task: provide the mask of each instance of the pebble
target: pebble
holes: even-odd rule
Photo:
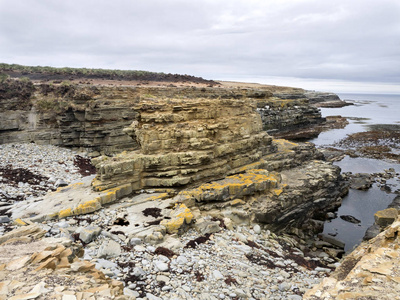
[[[36,185],[31,185],[27,183],[19,182],[17,188],[12,184],[0,181],[0,201],[5,201],[9,198],[19,197],[29,199],[46,194],[49,190],[53,190],[60,186],[64,186],[79,180],[82,178],[78,168],[74,164],[74,158],[78,155],[85,157],[85,155],[69,149],[57,147],[52,145],[39,145],[32,143],[23,143],[19,144],[3,144],[0,157],[0,169],[10,165],[15,169],[20,168],[26,169],[35,174],[47,177],[48,181],[43,181]]]
[[[288,250],[280,245],[275,234],[265,231],[257,224],[252,227],[243,225],[230,230],[222,229],[217,233],[212,234],[210,240],[193,248],[177,247],[173,249],[175,256],[169,258],[155,253],[158,246],[148,244],[143,237],[110,233],[110,227],[116,215],[125,215],[124,208],[109,207],[81,217],[87,221],[76,221],[73,217],[62,220],[47,221],[43,226],[51,237],[59,237],[77,232],[87,232],[84,258],[89,260],[113,279],[125,282],[124,295],[138,298],[143,297],[150,299],[228,299],[232,298],[253,299],[301,299],[297,292],[306,290],[319,283],[326,275],[328,269],[322,268],[312,270],[299,266],[292,260],[287,258]],[[28,167],[30,163],[42,159],[42,163],[32,163],[32,170],[48,177],[53,177],[48,181],[53,185],[60,178],[70,183],[81,178],[74,167],[72,162],[75,152],[60,148],[26,144],[14,146],[19,155],[10,155],[12,145],[3,145],[3,149],[9,149],[0,158],[0,165],[11,164],[16,167]],[[193,229],[189,230],[175,239],[183,246],[201,235]],[[1,195],[9,193],[23,193],[29,188],[24,185],[19,189],[13,189],[0,185]],[[267,267],[262,260],[250,260],[251,255],[273,262],[276,267]],[[248,239],[258,244],[260,248],[249,246]],[[0,222],[8,220],[6,216],[1,216]],[[167,248],[173,244],[162,245]],[[0,227],[0,236],[4,227]],[[295,252],[302,254],[299,249]],[[91,231],[96,233],[90,236]]]
[[[224,278],[224,277],[220,271],[216,270],[213,271],[213,276],[216,280],[220,280]]]
[[[11,220],[6,216],[0,216],[0,223],[9,223]]]
[[[155,261],[154,264],[157,269],[162,272],[168,271],[169,267],[167,263],[160,261]]]
[[[142,242],[143,241],[139,238],[132,238],[130,241],[130,245],[133,246],[140,245]]]
[[[176,259],[176,262],[180,265],[184,265],[188,263],[188,259],[184,256],[180,255],[182,256],[178,256]]]
[[[261,234],[261,228],[257,223],[253,228],[253,229],[256,235],[257,234]]]

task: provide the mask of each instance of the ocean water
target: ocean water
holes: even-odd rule
[[[329,146],[344,138],[349,134],[385,127],[400,130],[400,95],[379,95],[357,94],[339,94],[341,99],[355,104],[341,108],[326,108],[320,109],[324,117],[329,116],[340,115],[348,118],[349,125],[342,129],[336,129],[321,133],[317,138],[310,140],[319,147]],[[374,184],[373,187],[366,191],[350,190],[349,194],[344,198],[341,206],[337,212],[337,218],[327,222],[325,222],[324,233],[333,235],[338,239],[345,242],[345,252],[350,251],[361,242],[366,230],[374,223],[374,213],[379,210],[385,209],[392,201],[396,195],[392,193],[387,193]],[[342,168],[342,172],[363,173],[375,173],[382,172],[386,169],[393,168],[400,174],[400,164],[380,160],[364,158],[355,158],[345,157],[342,161],[334,163]],[[339,217],[343,215],[351,215],[362,221],[359,225],[344,221]],[[400,180],[397,178],[387,182],[392,191],[400,190]]]
[[[321,108],[322,117],[340,115],[348,118],[349,124],[343,129],[336,129],[321,133],[319,136],[311,141],[317,145],[323,146],[332,144],[344,138],[349,134],[368,130],[379,125],[388,125],[397,127],[400,131],[400,95],[388,95],[384,94],[380,95],[372,94],[338,94],[341,99],[355,104],[339,108]]]

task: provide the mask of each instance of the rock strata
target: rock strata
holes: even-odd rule
[[[91,156],[97,156],[101,153],[109,154],[118,153],[124,150],[133,150],[138,148],[137,142],[122,131],[138,118],[138,114],[133,108],[133,103],[138,103],[144,99],[175,98],[186,99],[234,99],[241,100],[252,99],[258,102],[259,111],[263,118],[264,128],[289,134],[292,130],[300,130],[301,134],[298,138],[316,136],[318,133],[309,129],[324,122],[319,110],[315,108],[304,90],[285,88],[290,92],[284,93],[275,91],[279,87],[258,85],[254,87],[235,87],[226,83],[211,87],[162,87],[116,86],[110,87],[98,85],[74,84],[64,82],[60,84],[45,84],[19,83],[28,86],[20,89],[22,93],[2,93],[0,101],[0,143],[33,142],[74,148],[88,151]],[[13,90],[17,80],[9,80],[2,84],[8,85],[4,89]]]
[[[321,242],[313,247],[315,257],[306,255],[307,243],[303,229],[314,222],[319,229],[323,216],[338,205],[347,188],[338,168],[327,162],[313,144],[274,139],[263,130],[263,123],[257,108],[266,107],[268,100],[296,109],[291,101],[273,98],[272,94],[262,89],[178,89],[94,87],[59,86],[54,88],[41,87],[42,110],[54,96],[61,113],[56,115],[57,125],[49,128],[58,132],[53,136],[74,147],[88,146],[92,152],[111,152],[127,142],[107,139],[115,128],[115,137],[123,135],[130,141],[125,151],[113,156],[103,155],[92,160],[98,171],[94,181],[89,177],[42,196],[6,206],[2,211],[8,219],[3,218],[0,236],[7,244],[17,240],[26,243],[53,238],[64,239],[52,248],[44,248],[6,263],[1,267],[4,298],[39,292],[37,297],[89,299],[98,297],[128,299],[142,298],[153,299],[298,299],[310,287],[335,268],[340,251]],[[5,277],[12,276],[22,283],[22,274],[31,274],[31,270],[55,279],[57,284],[45,281],[38,286],[27,285],[19,291]],[[65,288],[72,282],[62,279],[66,274],[81,285]],[[109,127],[117,110],[124,121],[117,120]],[[118,106],[116,111],[108,111],[104,106]],[[18,132],[12,130],[3,136],[11,137]],[[106,139],[111,143],[105,143],[106,148],[99,147]],[[318,119],[318,112],[312,109],[311,113]],[[303,105],[307,110],[307,101],[299,100]],[[292,232],[295,238],[288,236],[285,232]]]
[[[325,300],[332,299],[397,299],[399,288],[399,277],[400,271],[398,262],[399,258],[399,239],[400,221],[398,218],[394,223],[376,237],[367,242],[364,242],[349,254],[345,258],[337,269],[333,272],[329,278],[325,278],[321,283],[309,291],[304,295],[303,299],[321,299]]]
[[[348,103],[340,99],[339,96],[333,93],[326,93],[320,92],[308,91],[304,93],[304,95],[310,102],[312,104],[317,107],[328,107],[332,108],[341,107],[348,105],[352,105],[352,103]]]
[[[327,120],[322,117],[319,109],[310,105],[306,99],[282,99],[276,98],[264,102],[260,102],[258,110],[261,115],[263,123],[263,128],[276,137],[285,138],[291,134],[291,137],[296,139],[307,138],[318,136],[319,132],[310,130],[317,125],[325,122]]]
[[[206,180],[222,178],[234,170],[257,161],[265,155],[274,151],[272,139],[267,133],[262,131],[262,124],[259,116],[256,111],[256,103],[242,100],[215,100],[201,99],[171,100],[154,100],[143,101],[135,107],[135,111],[139,112],[138,120],[124,131],[135,139],[140,146],[140,150],[121,154],[112,158],[100,157],[92,160],[98,171],[97,179],[93,182],[94,189],[105,189],[128,183],[132,185],[133,190],[138,190],[143,188],[185,186]]]
[[[27,299],[58,299],[62,300],[69,299],[135,299],[123,293],[123,283],[105,276],[104,274],[95,268],[95,264],[79,258],[83,253],[82,249],[77,248],[73,246],[70,240],[60,239],[56,240],[52,239],[46,239],[34,241],[26,241],[23,236],[18,241],[14,238],[1,243],[0,247],[1,251],[0,260],[0,299],[8,300]],[[10,262],[10,253],[15,247],[26,248],[24,252],[18,251]]]

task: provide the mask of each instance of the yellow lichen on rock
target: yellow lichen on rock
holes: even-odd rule
[[[278,196],[283,192],[283,189],[274,189],[271,191],[273,195]]]
[[[153,196],[148,199],[151,201],[162,200],[167,198],[169,197],[169,193],[161,193],[161,194]]]
[[[280,178],[274,174],[270,174],[267,170],[259,169],[254,170],[250,170],[246,173],[229,176],[222,180],[204,184],[195,189],[182,191],[180,194],[186,200],[194,199],[198,202],[207,201],[225,201],[230,199],[241,198],[244,196],[268,190],[277,187]]]
[[[133,109],[140,115],[125,132],[138,142],[140,149],[130,152],[122,153],[111,158],[99,157],[92,160],[97,169],[97,176],[92,185],[97,192],[123,184],[131,184],[133,190],[161,187],[179,187],[205,180],[216,180],[231,174],[239,173],[238,169],[261,160],[263,156],[275,151],[275,147],[272,143],[272,139],[262,128],[261,118],[257,110],[256,101],[249,99],[204,99],[200,98],[176,99],[158,99],[144,100],[134,105]],[[253,166],[258,168],[263,167],[266,163],[262,161]]]
[[[185,206],[187,205],[183,204],[175,204],[175,206],[173,210],[170,215],[170,219],[166,219],[162,221],[161,221],[160,225],[164,226],[165,227],[167,232],[170,233],[177,233],[185,224],[189,225],[192,221],[194,217],[194,216],[190,209]]]
[[[78,215],[90,213],[95,211],[101,208],[101,198],[99,197],[92,200],[90,200],[82,204],[80,204],[74,209],[73,210],[73,215]]]
[[[72,212],[72,208],[69,208],[61,210],[58,214],[56,212],[55,216],[56,214],[61,220],[61,218],[65,218],[73,215]],[[54,214],[50,215],[53,216],[53,215]]]
[[[15,224],[19,226],[25,226],[28,224],[20,218],[18,218],[14,220],[14,224]]]

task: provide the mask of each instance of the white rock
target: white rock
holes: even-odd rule
[[[140,294],[136,291],[130,289],[126,287],[123,290],[123,292],[125,296],[136,297],[136,298],[140,296]]]
[[[136,245],[135,247],[134,245],[134,250],[138,252],[145,252],[146,250],[146,248],[144,246],[140,245]]]
[[[100,258],[104,258],[118,256],[121,254],[121,248],[120,244],[112,240],[107,241],[103,242],[99,248],[97,257],[98,256]]]
[[[180,265],[186,265],[188,262],[187,258],[184,256],[181,255],[176,258],[176,262]]]
[[[132,271],[131,274],[138,277],[142,277],[146,275],[146,273],[143,269],[139,267],[135,267]]]
[[[133,246],[134,246],[142,244],[142,240],[139,238],[135,238],[135,237],[130,240],[130,245]]]
[[[256,234],[260,234],[261,232],[261,228],[257,223],[253,228],[253,229]]]
[[[31,293],[37,293],[44,294],[49,292],[50,290],[45,288],[46,284],[46,283],[42,281],[43,282],[38,283],[30,292]]]
[[[290,284],[286,282],[281,282],[283,283],[279,284],[279,287],[278,287],[280,291],[285,291],[289,290],[291,286]]]
[[[165,282],[165,284],[168,284],[170,282],[170,278],[164,275],[157,275],[156,280],[159,282]]]
[[[99,226],[95,226],[91,225],[83,228],[79,228],[79,236],[81,240],[85,243],[89,243],[98,237],[97,236],[101,233],[101,229]]]
[[[168,268],[169,270],[168,264],[165,263],[161,261],[154,261],[154,264],[156,268],[157,269],[162,272],[168,271]]]
[[[189,286],[185,285],[183,285],[182,288],[184,291],[189,292],[191,291],[191,288]]]
[[[213,272],[213,276],[216,280],[220,280],[225,278],[224,277],[220,271],[218,270],[214,270]]]
[[[77,300],[76,296],[74,295],[63,295],[62,300]]]
[[[96,268],[100,268],[109,269],[117,268],[118,266],[117,264],[109,260],[102,259],[98,259],[96,264]]]
[[[246,236],[242,234],[237,232],[238,233],[235,233],[236,238],[242,242],[245,242],[243,243],[247,242],[247,238]]]
[[[163,299],[156,296],[154,296],[154,295],[150,293],[146,293],[146,298],[147,296],[148,300],[161,300]]]
[[[249,246],[245,245],[234,245],[233,247],[238,250],[246,254],[250,254],[252,250],[253,249]]]

